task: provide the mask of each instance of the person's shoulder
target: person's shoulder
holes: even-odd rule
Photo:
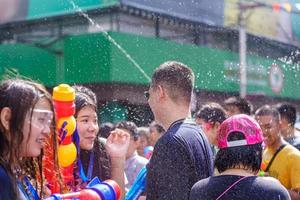
[[[199,136],[199,134],[202,134],[202,130],[199,125],[196,124],[194,120],[190,119],[186,119],[181,125],[178,129],[176,135],[186,135],[184,134],[189,133],[190,136],[193,135]]]
[[[188,118],[189,119],[185,119],[183,122],[181,127],[183,128],[181,129],[192,129],[196,131],[197,131],[201,130],[199,126],[199,125],[196,124],[195,120]]]
[[[272,177],[260,177],[259,176],[255,177],[255,179],[256,183],[261,184],[268,184],[279,185],[277,184],[281,185],[280,184],[279,180],[276,179]]]
[[[279,195],[288,197],[289,196],[288,192],[284,186],[276,179],[272,177],[256,177],[254,183],[253,181],[252,187],[255,188],[260,189],[258,190],[264,189],[264,192],[275,195]],[[283,199],[285,199],[284,197]]]
[[[293,159],[300,159],[300,152],[297,148],[290,144],[286,144],[286,145],[282,151],[290,158]]]
[[[208,186],[208,183],[212,181],[211,180],[215,179],[215,177],[213,176],[206,178],[200,180],[193,185],[192,189],[195,189],[193,190],[203,188]]]

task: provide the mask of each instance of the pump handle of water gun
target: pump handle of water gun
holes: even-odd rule
[[[145,165],[140,171],[132,186],[128,192],[126,193],[125,200],[137,200],[141,194],[145,191],[146,185],[146,181],[147,169]]]

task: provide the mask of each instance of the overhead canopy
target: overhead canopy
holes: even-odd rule
[[[75,83],[85,84],[90,83],[121,83],[143,85],[149,84],[149,80],[155,68],[167,60],[175,60],[183,62],[193,68],[196,78],[196,88],[203,89],[208,91],[231,92],[239,92],[239,79],[238,54],[227,51],[192,45],[184,45],[169,41],[164,40],[114,32],[109,32],[109,35],[127,52],[126,56],[101,33],[64,37],[48,49],[43,49],[27,44],[8,44],[0,46],[0,73],[3,74],[6,69],[14,69],[23,75],[39,81],[50,87],[63,82],[72,84]],[[247,59],[247,88],[248,94],[256,94],[295,99],[300,99],[300,91],[299,82],[300,71],[299,66],[295,66],[277,61],[254,56],[248,56]],[[54,47],[62,53],[54,53],[50,50]],[[138,65],[133,64],[128,57],[131,57]]]

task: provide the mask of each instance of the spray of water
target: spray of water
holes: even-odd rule
[[[150,78],[138,63],[127,53],[125,49],[114,40],[102,27],[89,17],[87,13],[86,13],[77,5],[72,0],[68,0],[69,2],[77,12],[89,21],[89,23],[93,26],[98,30],[103,33],[106,38],[122,52],[129,61],[138,69],[147,80],[148,81],[150,82],[151,79]]]
[[[298,63],[293,63],[293,61],[294,59],[299,57],[300,55],[300,51],[298,50],[297,50],[293,52],[292,51],[291,55],[283,57],[278,59],[279,60],[284,63],[289,65],[293,65],[297,67],[294,68],[297,68],[299,71],[299,67],[300,67]]]

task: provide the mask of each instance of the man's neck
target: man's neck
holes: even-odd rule
[[[170,111],[168,112],[167,110],[165,117],[163,122],[162,120],[162,124],[165,130],[169,130],[168,129],[174,122],[178,120],[187,118],[192,116],[191,115],[190,112],[189,107],[174,107],[169,109]]]
[[[281,137],[280,138],[276,143],[275,142],[272,146],[268,146],[268,147],[270,150],[275,152],[275,150],[276,152],[278,148],[285,143]]]
[[[231,168],[233,169],[228,169],[221,173],[219,174],[222,175],[231,175],[246,176],[252,176],[256,174],[257,173],[248,170],[242,169],[237,169]]]

